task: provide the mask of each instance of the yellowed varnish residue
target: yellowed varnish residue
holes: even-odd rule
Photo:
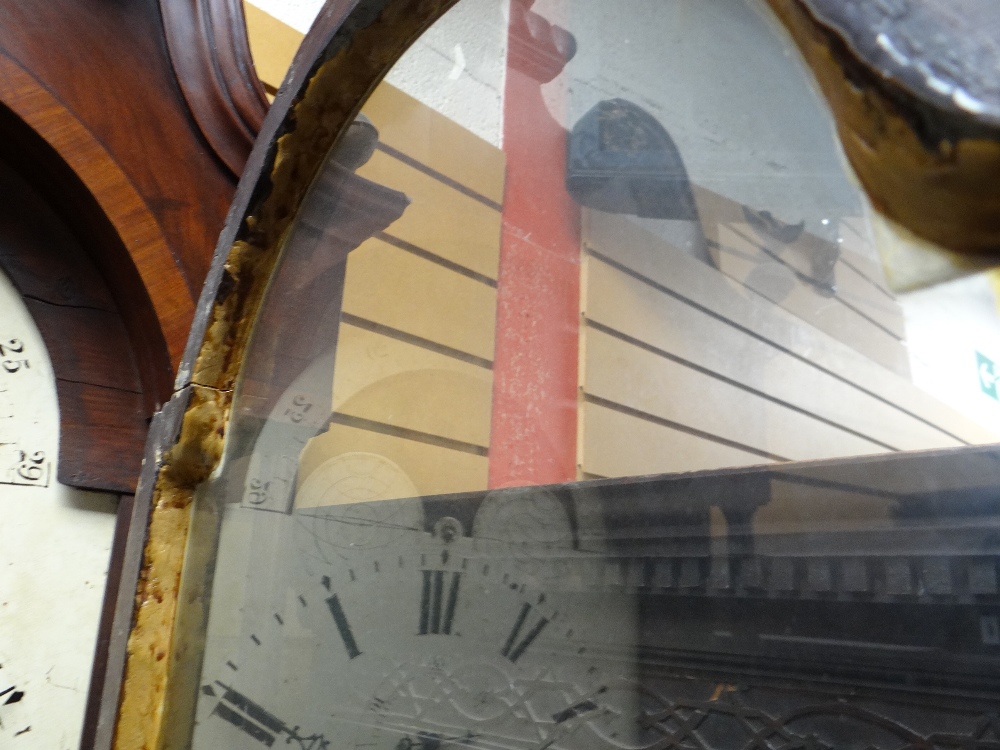
[[[155,738],[159,735],[163,717],[163,702],[170,662],[171,635],[177,613],[178,595],[195,488],[205,480],[221,456],[224,421],[230,394],[194,386],[177,443],[165,457],[154,490],[148,539],[136,599],[135,622],[129,638],[126,680],[124,684],[116,742],[116,748],[134,750],[155,747]]]

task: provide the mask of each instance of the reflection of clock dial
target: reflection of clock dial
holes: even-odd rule
[[[418,493],[416,488],[399,466],[389,459],[374,453],[360,452],[350,452],[327,459],[306,478],[295,499],[298,508],[372,502],[376,500],[416,497]]]
[[[0,519],[0,748],[64,748],[79,744],[114,522],[112,497],[71,489],[56,482],[54,465],[58,447],[58,410],[53,372],[42,339],[18,295],[5,276],[0,273]]]
[[[301,533],[302,524],[354,525],[359,504],[302,509],[288,516],[230,507],[226,528],[243,530],[243,539],[223,543],[216,576],[215,603],[209,629],[193,748],[253,747],[249,737],[264,745],[287,740],[305,747],[386,748],[579,748],[632,747],[624,738],[608,740],[623,731],[615,721],[638,727],[634,715],[620,705],[602,702],[611,675],[620,681],[631,669],[626,642],[632,629],[630,608],[613,593],[584,585],[574,592],[559,584],[538,588],[520,577],[509,543],[465,537],[457,521],[441,518],[432,532],[412,525],[389,546],[343,546],[325,560],[315,555],[316,544]],[[379,518],[420,518],[421,500],[372,502]],[[261,539],[286,553],[247,568],[245,556],[225,554],[227,549],[259,548]],[[610,612],[600,623],[584,615],[599,603]]]
[[[330,458],[308,476],[296,498],[298,525],[297,545],[303,554],[330,564],[336,557],[346,557],[356,550],[370,548],[385,548],[422,529],[424,521],[420,503],[377,503],[372,500],[417,496],[416,489],[402,470],[389,459],[370,453],[353,452]],[[313,509],[333,505],[341,506],[336,514]]]
[[[573,549],[578,543],[570,514],[558,496],[544,489],[514,489],[487,493],[476,513],[473,528],[473,536],[488,543],[498,541],[505,543],[516,571],[527,580],[540,583],[548,578],[557,578],[565,573],[561,560],[566,552]]]
[[[563,503],[554,493],[541,489],[530,489],[488,493],[476,513],[474,535],[480,538],[495,538],[526,549],[568,549],[574,547],[574,534],[570,516]]]
[[[257,436],[250,461],[242,499],[244,506],[282,512],[288,511],[294,494],[299,455],[310,439],[322,430],[329,417],[333,390],[329,382],[335,355],[331,352],[315,360],[291,385],[280,397]]]

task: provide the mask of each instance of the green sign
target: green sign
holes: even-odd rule
[[[996,367],[993,361],[978,351],[976,353],[978,374],[981,390],[987,395],[996,400],[1000,401],[997,390],[997,380]]]

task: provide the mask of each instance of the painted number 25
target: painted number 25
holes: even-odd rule
[[[15,373],[23,369],[28,369],[30,366],[28,359],[24,358],[15,358],[16,356],[24,353],[24,345],[22,341],[16,338],[8,340],[5,344],[0,344],[0,365],[6,372]]]

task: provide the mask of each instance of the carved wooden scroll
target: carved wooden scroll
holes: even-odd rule
[[[267,110],[265,93],[253,67],[240,0],[195,0],[188,2],[160,1],[169,56],[185,100],[202,134],[235,177],[240,175]]]

